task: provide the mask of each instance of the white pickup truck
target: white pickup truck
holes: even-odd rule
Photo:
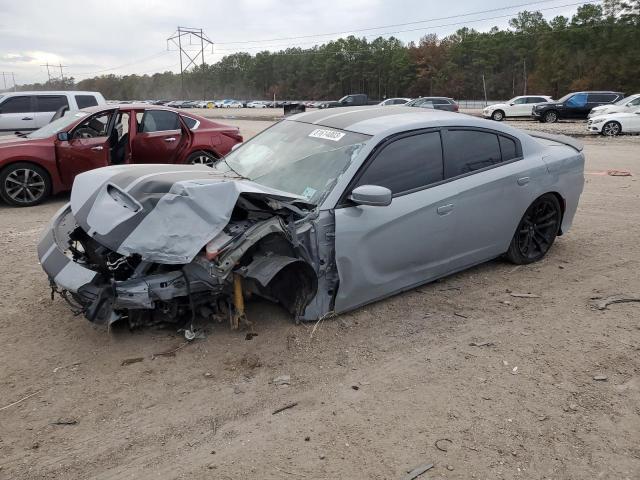
[[[0,132],[29,131],[38,129],[49,123],[56,112],[61,109],[76,110],[88,107],[106,104],[104,97],[99,92],[75,91],[25,91],[23,92],[10,92],[0,93]]]

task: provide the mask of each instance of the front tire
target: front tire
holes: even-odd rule
[[[204,165],[210,167],[214,166],[217,160],[215,156],[208,152],[203,151],[199,151],[190,155],[188,159],[187,163],[194,165],[198,165],[199,164]]]
[[[554,123],[558,121],[558,114],[557,112],[552,110],[545,113],[543,117],[543,122],[546,123]]]
[[[0,174],[0,197],[8,204],[14,206],[25,207],[38,205],[43,201],[51,194],[52,186],[50,177],[47,171],[40,166],[26,162],[19,162],[6,167]]]
[[[560,203],[554,194],[544,194],[533,202],[526,211],[517,227],[506,255],[509,260],[518,265],[531,263],[541,260],[550,249],[560,229],[562,214]]]
[[[501,121],[503,120],[505,116],[504,112],[500,110],[497,110],[493,112],[491,116],[492,120],[497,121]]]
[[[615,136],[619,135],[622,131],[622,129],[620,123],[616,121],[610,121],[606,123],[605,123],[602,129],[602,134],[606,136]]]

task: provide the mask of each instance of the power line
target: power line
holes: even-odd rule
[[[130,62],[120,65],[89,72],[79,72],[74,75],[89,75],[106,72],[108,71],[115,70],[129,66],[145,62],[159,57],[165,55],[169,53],[168,51],[164,51]]]
[[[362,37],[380,36],[419,31],[430,30],[447,27],[463,25],[471,23],[475,23],[490,20],[509,18],[514,14],[512,13],[504,15],[487,17],[483,18],[458,22],[427,26],[418,28],[393,31],[365,35]],[[223,49],[217,49],[215,53],[227,53],[242,52],[248,50],[265,49],[286,47],[293,48],[299,45],[317,45],[319,42],[313,41],[311,42],[305,42],[297,43],[293,45],[289,44],[272,45],[253,47],[249,47],[241,49],[231,49],[227,50]],[[543,11],[556,9],[580,5],[600,3],[603,0],[588,0],[584,1],[539,9],[539,11]]]
[[[466,13],[416,21],[378,26],[337,32],[323,33],[289,37],[283,37],[272,39],[251,40],[231,42],[216,42],[217,45],[244,44],[258,43],[309,38],[324,36],[331,36],[389,28],[398,27],[451,19],[456,18],[488,13],[510,9],[523,7],[540,4],[553,2],[559,0],[539,0],[541,1],[523,3],[502,7]],[[582,2],[578,4],[591,3],[589,2]],[[559,6],[554,8],[560,8],[563,6]]]

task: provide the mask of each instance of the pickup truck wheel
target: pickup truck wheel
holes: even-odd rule
[[[551,247],[560,229],[562,214],[559,201],[554,194],[544,194],[535,200],[525,212],[515,232],[506,255],[509,260],[516,264],[527,264],[535,262],[543,258]]]
[[[0,174],[0,196],[8,205],[24,207],[37,205],[50,195],[51,191],[51,180],[46,170],[34,164],[23,162],[19,162],[6,167]]]
[[[606,136],[616,136],[620,134],[622,130],[620,123],[619,123],[615,121],[610,121],[606,123],[605,123],[602,129],[602,134]]]
[[[501,121],[504,119],[505,115],[503,111],[501,110],[497,110],[493,112],[491,116],[492,120],[497,121]]]
[[[552,110],[553,111],[549,111],[544,114],[543,119],[544,123],[553,123],[557,122],[558,118],[558,114],[557,112]]]
[[[207,152],[203,151],[199,151],[192,154],[188,159],[187,163],[196,165],[197,164],[201,164],[209,167],[213,167],[217,160],[217,158],[211,154]]]

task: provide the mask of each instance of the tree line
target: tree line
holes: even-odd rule
[[[350,36],[309,48],[288,48],[277,52],[235,53],[224,57],[217,63],[198,66],[183,75],[167,72],[150,75],[103,75],[75,82],[73,78],[41,84],[23,85],[20,89],[75,89],[99,91],[108,99],[215,99],[226,98],[249,99],[301,99],[308,100],[338,98],[349,93],[365,93],[374,99],[404,96],[442,95],[462,99],[483,99],[504,99],[525,93],[552,95],[555,99],[570,91],[590,89],[609,89],[631,93],[640,92],[640,1],[605,0],[602,4],[583,4],[571,18],[559,16],[547,21],[540,11],[523,11],[509,22],[510,29],[491,28],[487,33],[464,27],[443,39],[434,34],[426,35],[417,42],[404,43],[393,37],[370,40]]]

